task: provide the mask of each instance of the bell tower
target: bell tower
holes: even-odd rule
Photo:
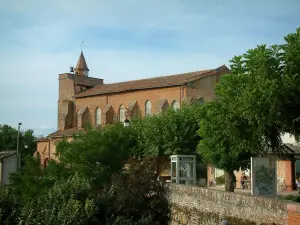
[[[78,61],[75,68],[75,74],[79,76],[87,76],[88,78],[88,74],[89,70],[87,66],[83,52],[81,50],[81,53],[79,57]]]

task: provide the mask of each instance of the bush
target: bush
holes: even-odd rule
[[[5,186],[1,186],[0,189],[0,219],[1,225],[4,221],[7,224],[15,224],[17,219],[16,216],[18,213],[19,206],[18,204],[17,197],[14,192],[12,188]]]
[[[155,172],[155,165],[154,161],[146,161],[142,162],[139,162],[134,165],[128,170],[121,175],[115,175],[112,179],[112,184],[102,191],[102,198],[100,199],[98,219],[104,224],[125,225],[137,224],[135,225],[152,224],[167,224],[169,220],[169,210],[167,198],[167,189],[164,183],[158,181]]]
[[[91,224],[92,220],[97,208],[93,199],[90,195],[90,184],[86,180],[82,179],[76,175],[71,177],[65,182],[58,182],[50,189],[48,193],[40,196],[36,199],[34,199],[26,204],[21,210],[19,225],[29,225],[42,224],[47,225],[58,224],[62,225],[71,224]]]
[[[225,175],[223,175],[216,178],[216,184],[219,185],[224,185],[225,183]]]
[[[300,195],[295,195],[297,196],[291,195],[289,195],[285,197],[286,200],[290,200],[296,202],[300,202]]]

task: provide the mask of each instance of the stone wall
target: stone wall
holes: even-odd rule
[[[223,219],[227,219],[230,225],[254,225],[258,224],[265,225],[269,224],[284,225],[291,221],[288,215],[297,216],[300,212],[300,204],[289,204],[285,201],[278,200],[269,198],[255,197],[249,195],[245,195],[214,190],[205,188],[188,186],[183,185],[169,184],[169,194],[168,194],[171,210],[171,224],[174,225],[184,224],[195,225],[215,225],[220,223]],[[288,205],[294,205],[294,211],[292,212],[288,210]]]

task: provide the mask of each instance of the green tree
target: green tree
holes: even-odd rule
[[[18,130],[8,125],[0,125],[0,151],[11,150],[16,150],[17,146]],[[21,161],[23,165],[25,157],[29,155],[32,156],[36,149],[35,137],[33,133],[33,130],[30,129],[23,131],[20,132],[19,137],[19,150],[21,157]]]
[[[229,107],[225,102],[216,100],[215,101],[209,102],[204,105],[201,114],[199,134],[202,138],[199,143],[198,147],[198,151],[201,156],[203,161],[225,171],[225,190],[230,192],[234,191],[235,180],[234,171],[249,166],[250,157],[254,154],[252,149],[258,149],[259,142],[256,140],[252,141],[255,135],[252,129],[248,130],[248,126],[247,121],[240,118],[233,113],[234,109]]]
[[[195,154],[197,145],[200,138],[197,132],[198,128],[198,112],[200,107],[197,105],[182,106],[182,109],[176,111],[172,109],[162,113],[153,115],[142,119],[133,121],[131,129],[133,129],[137,142],[137,150],[136,154],[143,157],[155,157],[164,155],[179,154],[183,153],[188,154]]]
[[[65,140],[61,142],[57,145],[57,151],[59,158],[59,165],[65,167],[64,172],[70,175],[77,173],[81,176],[92,182],[92,184],[100,188],[100,187],[108,182],[112,174],[119,172],[123,167],[125,163],[128,159],[135,144],[135,140],[130,129],[126,129],[121,125],[110,125],[103,128],[95,130],[89,130],[85,133],[75,136],[73,141],[69,142]]]
[[[241,56],[237,56],[233,58],[231,67],[232,76],[244,77],[246,83],[236,103],[236,107],[244,118],[263,136],[262,144],[266,151],[270,149],[274,152],[280,152],[284,151],[284,146],[281,139],[281,134],[285,132],[293,134],[298,138],[300,131],[299,111],[300,105],[300,101],[298,97],[300,93],[300,29],[296,29],[296,33],[288,34],[285,38],[286,43],[282,45],[274,45],[270,47],[263,45],[259,46],[255,49],[251,49]]]
[[[38,160],[29,155],[25,160],[25,165],[16,173],[11,174],[10,177],[11,184],[9,185],[12,187],[14,194],[18,196],[18,202],[22,205],[26,204],[29,201],[44,193],[47,193],[48,191],[57,180],[52,180],[45,177],[45,172],[48,168],[44,170],[41,166],[39,158]]]
[[[275,45],[268,47],[261,45],[249,50],[244,54],[240,56],[235,56],[231,61],[231,74],[222,76],[215,90],[216,97],[214,101],[206,105],[202,114],[199,133],[203,139],[199,145],[199,151],[205,160],[226,171],[227,175],[226,191],[233,191],[232,179],[233,175],[232,171],[246,165],[246,159],[252,156],[265,153],[271,150],[276,153],[280,153],[286,150],[284,144],[281,139],[281,134],[287,132],[298,135],[300,130],[299,117],[300,102],[298,98],[300,91],[300,31],[298,28],[296,33],[287,35],[285,38],[286,43],[282,45]]]

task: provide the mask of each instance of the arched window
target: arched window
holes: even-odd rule
[[[174,101],[172,106],[175,111],[179,109],[180,107],[180,105],[178,101],[176,100]]]
[[[80,127],[80,123],[81,119],[80,109],[78,109],[76,113],[76,127]]]
[[[123,122],[122,123],[124,122],[126,118],[125,111],[125,106],[123,105],[121,105],[119,111],[119,122]]]
[[[151,115],[151,103],[148,99],[145,104],[145,116],[147,116]]]
[[[101,109],[99,108],[97,108],[95,112],[95,125],[100,125],[101,123]]]

